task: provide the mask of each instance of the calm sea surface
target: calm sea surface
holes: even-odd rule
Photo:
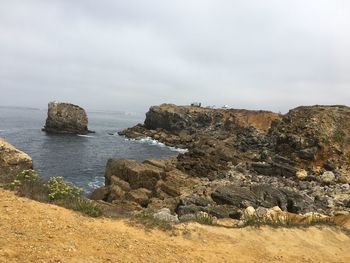
[[[88,112],[89,122],[89,129],[97,132],[86,137],[75,135],[47,134],[41,130],[45,122],[47,113],[46,110],[41,110],[18,108],[0,108],[0,137],[4,138],[13,145],[29,154],[33,159],[35,169],[45,178],[53,176],[63,176],[67,181],[72,182],[85,189],[86,194],[90,192],[95,188],[104,184],[104,178],[103,176],[106,163],[109,158],[123,158],[141,160],[149,158],[157,158],[164,159],[179,153],[176,149],[169,148],[152,140],[133,141],[127,140],[123,137],[117,135],[117,131],[130,127],[138,123],[143,122],[144,115],[130,115],[122,113]],[[111,133],[115,135],[108,135]]]

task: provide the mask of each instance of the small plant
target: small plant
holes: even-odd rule
[[[38,174],[33,170],[23,170],[22,172],[16,175],[16,176],[10,184],[10,187],[13,188],[17,188],[22,185],[26,183],[34,183],[38,181]]]
[[[92,217],[98,217],[102,215],[102,211],[99,207],[89,200],[88,200],[85,198],[76,198],[71,204],[71,209],[75,210]]]
[[[212,225],[214,223],[215,217],[212,216],[205,212],[200,212],[198,213],[197,213],[196,217],[196,221],[201,224],[210,225]]]
[[[338,129],[336,130],[335,130],[332,137],[334,141],[340,144],[344,143],[346,134],[344,133],[345,132],[339,129]]]
[[[71,183],[69,183],[65,182],[61,176],[56,176],[58,177],[51,177],[47,182],[45,185],[47,188],[49,193],[48,194],[50,200],[58,200],[71,199],[80,197],[80,196],[83,191],[83,189],[76,186]]]
[[[161,220],[156,218],[151,214],[147,212],[143,211],[140,211],[142,212],[136,214],[133,221],[134,223],[143,225],[145,228],[146,229],[150,230],[151,229],[157,228],[162,230],[164,231],[168,231],[173,230],[173,225],[170,223],[166,221]]]

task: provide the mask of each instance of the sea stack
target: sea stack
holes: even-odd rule
[[[76,105],[69,103],[63,103],[54,101],[48,104],[48,114],[45,125],[43,129],[44,131],[52,133],[59,133],[82,134],[86,134],[89,132],[88,127],[88,120],[87,115],[84,109]]]

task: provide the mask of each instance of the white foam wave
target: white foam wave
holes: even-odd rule
[[[77,136],[82,137],[90,138],[94,138],[94,136],[87,135],[77,134]]]
[[[88,183],[88,186],[92,188],[93,189],[94,189],[104,186],[105,179],[103,178],[105,177],[95,177],[93,180]]]
[[[160,147],[166,147],[171,150],[174,151],[181,153],[185,153],[188,152],[188,149],[184,149],[175,147],[168,146],[161,142],[150,137],[143,137],[145,138],[137,139],[127,139],[125,140],[136,141],[141,143],[145,143],[150,145],[154,145]]]

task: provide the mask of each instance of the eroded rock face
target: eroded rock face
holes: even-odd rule
[[[27,154],[17,149],[13,146],[4,140],[5,139],[0,138],[0,176],[14,176],[24,170],[33,169],[33,165],[32,158]]]
[[[216,130],[220,129],[230,131],[239,128],[245,128],[249,126],[253,126],[257,129],[265,131],[269,129],[272,121],[279,119],[279,115],[275,113],[267,111],[258,111],[235,109],[215,109],[186,106],[179,106],[172,104],[163,104],[159,106],[154,106],[146,113],[146,117],[144,125],[148,129],[154,130],[160,128],[172,132],[184,130],[194,133],[198,131],[198,129],[209,130]]]
[[[191,178],[177,169],[172,165],[170,161],[152,160],[148,160],[141,162],[133,160],[115,159],[110,159],[107,164],[105,175],[105,187],[97,188],[91,195],[91,199],[100,199],[111,202],[130,202],[135,203],[142,207],[150,207],[157,209],[166,207],[174,209],[178,200],[177,199],[179,196],[189,191],[192,186],[196,184],[198,180]]]
[[[350,108],[345,106],[304,106],[290,110],[270,131],[269,135],[274,141],[273,151],[287,159],[295,163],[295,165],[306,170],[311,170],[316,174],[321,174],[326,170],[333,171],[338,168],[346,169],[350,172]]]
[[[43,130],[47,132],[58,133],[86,134],[89,132],[88,127],[88,120],[87,115],[84,109],[76,105],[68,103],[50,102],[48,105],[48,115],[46,121],[45,126]]]

